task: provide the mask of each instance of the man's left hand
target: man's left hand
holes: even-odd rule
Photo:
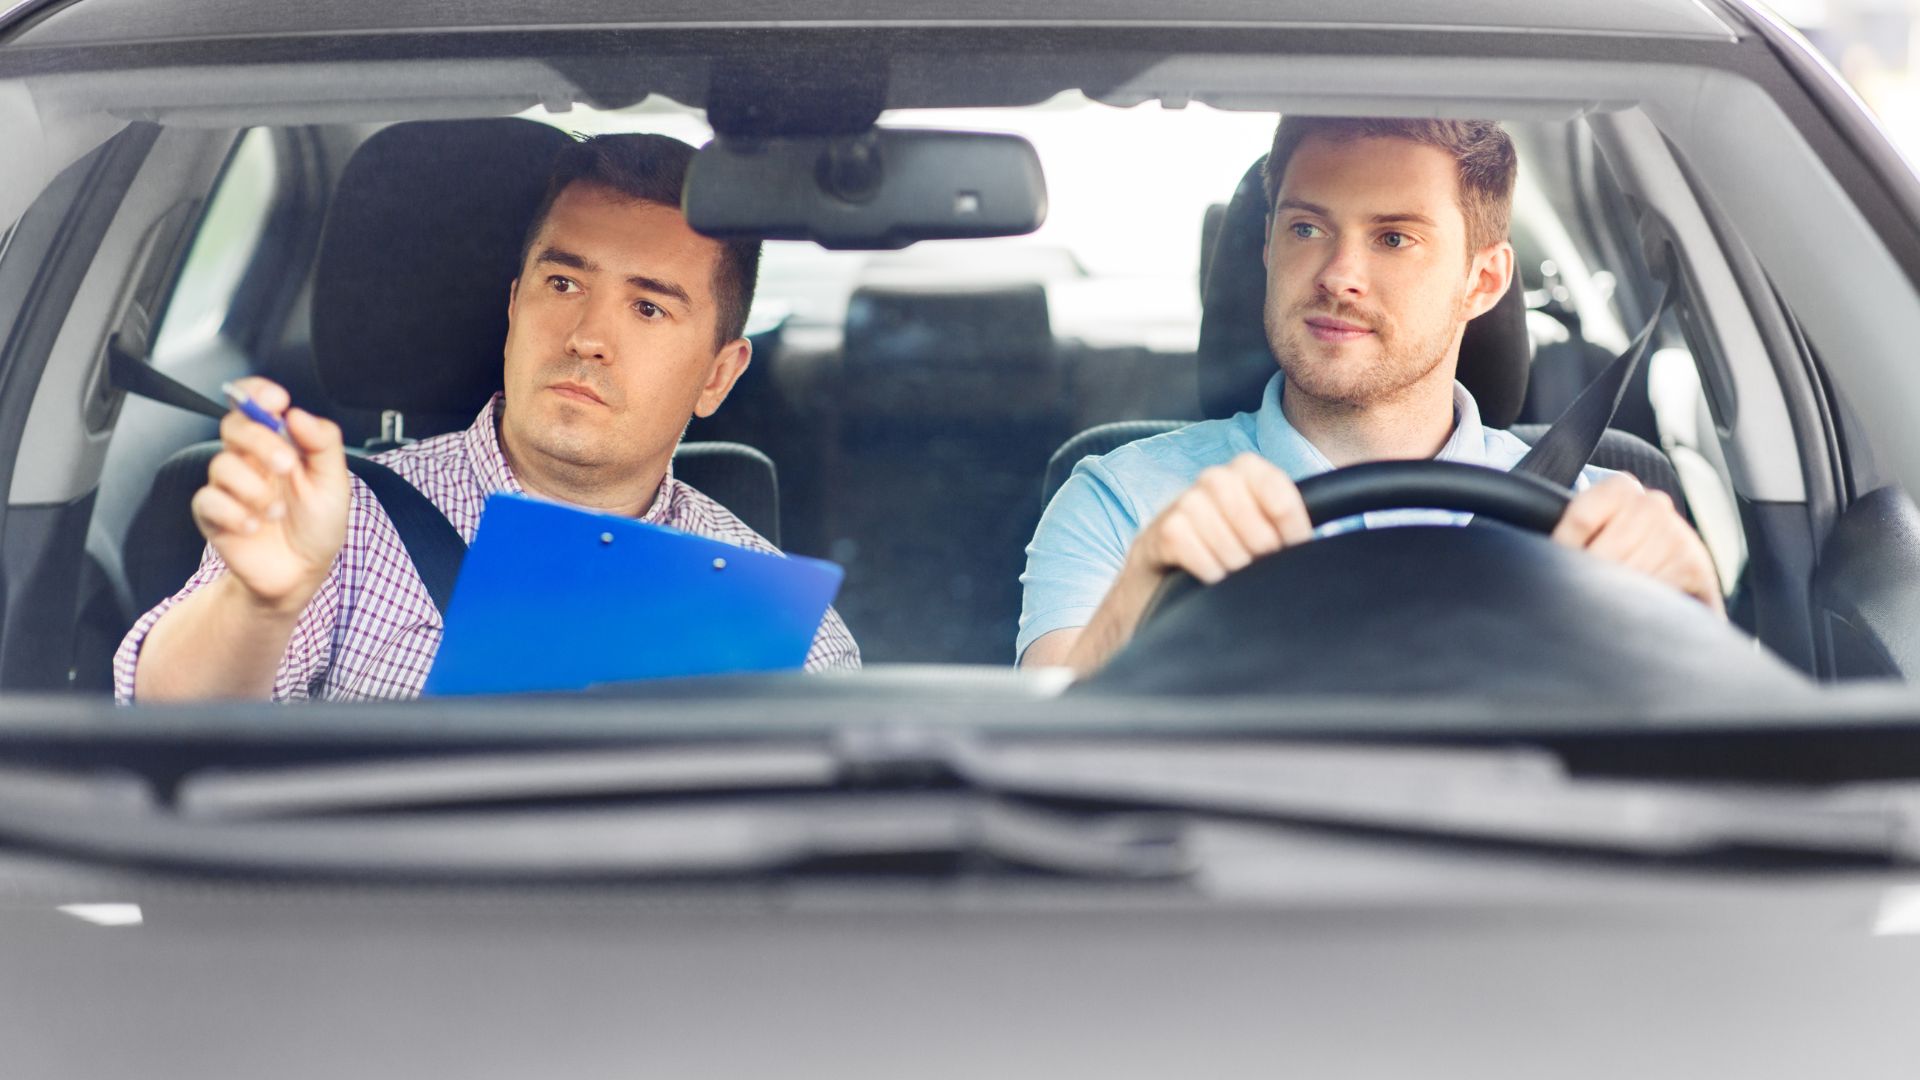
[[[1666,492],[1645,490],[1636,480],[1623,474],[1610,477],[1575,496],[1551,536],[1555,541],[1652,576],[1686,593],[1720,614],[1725,615],[1717,571],[1702,540],[1676,509]]]

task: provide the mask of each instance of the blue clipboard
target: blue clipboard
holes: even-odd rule
[[[799,669],[845,574],[839,566],[822,560],[766,554],[659,526],[505,493],[489,496],[446,613],[444,637],[422,692],[428,696],[578,689],[599,683],[709,674]]]

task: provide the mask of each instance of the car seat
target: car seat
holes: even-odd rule
[[[849,571],[839,608],[871,661],[998,662],[1016,626],[1020,554],[1038,519],[1031,494],[1046,452],[1070,431],[1063,369],[1057,356],[1045,287],[1031,282],[964,285],[875,282],[857,288],[848,302],[836,395],[841,416],[826,499],[829,551]]]

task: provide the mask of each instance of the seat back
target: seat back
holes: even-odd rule
[[[1099,457],[1124,445],[1186,426],[1189,421],[1149,419],[1111,422],[1087,429],[1074,436],[1056,450],[1048,460],[1043,481],[1041,507],[1048,505],[1079,462],[1088,457]]]
[[[1007,282],[975,285],[867,284],[851,296],[832,398],[840,415],[823,500],[827,550],[848,569],[838,608],[871,661],[1002,662],[1017,621],[1022,550],[1038,520],[1033,498],[1047,452],[1069,433],[1062,372],[1057,360],[1046,291],[1039,283]]]
[[[517,275],[523,235],[545,191],[552,160],[570,138],[557,128],[520,118],[402,122],[374,132],[357,147],[340,176],[322,230],[313,286],[311,336],[317,377],[330,402],[354,408],[440,416],[463,428],[501,385],[509,285]],[[405,302],[393,299],[394,282],[405,282]]]
[[[976,428],[1063,415],[1064,404],[1045,288],[1037,283],[973,286],[861,286],[849,298],[843,334],[844,400],[850,413],[917,427],[930,421],[955,423]]]

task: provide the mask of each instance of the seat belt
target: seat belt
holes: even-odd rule
[[[467,548],[465,540],[437,506],[397,472],[369,458],[352,453],[346,454],[347,469],[364,482],[394,525],[415,570],[444,619]],[[149,365],[122,344],[118,333],[111,336],[107,347],[110,382],[125,392],[216,419],[223,418],[230,409]]]
[[[1656,301],[1654,313],[1627,348],[1574,401],[1510,471],[1542,477],[1562,487],[1571,488],[1592,457],[1622,401],[1628,384],[1647,353],[1656,331],[1669,308],[1675,291],[1671,283],[1666,283]]]

